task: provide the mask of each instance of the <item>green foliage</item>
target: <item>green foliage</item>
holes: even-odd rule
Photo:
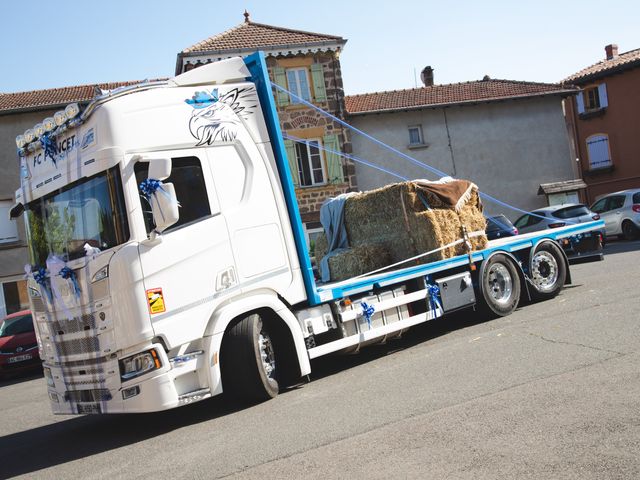
[[[75,215],[70,214],[67,206],[61,211],[53,205],[46,205],[46,220],[36,212],[28,211],[30,237],[31,241],[30,247],[31,261],[37,265],[44,265],[50,252],[58,255],[62,255],[68,252],[68,244],[72,237],[75,227]]]

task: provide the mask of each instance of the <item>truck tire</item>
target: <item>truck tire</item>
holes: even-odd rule
[[[480,279],[481,285],[481,299],[480,306],[481,312],[491,317],[500,317],[509,315],[517,308],[520,297],[521,287],[520,278],[517,269],[512,260],[505,255],[501,254],[496,254],[488,259],[483,266]]]
[[[235,321],[226,332],[221,351],[221,364],[223,389],[233,397],[246,400],[261,402],[275,397],[279,393],[278,373],[275,352],[270,331],[260,315],[256,313]]]
[[[567,270],[564,256],[559,246],[551,242],[545,242],[538,246],[531,257],[530,264],[530,276],[533,287],[531,290],[531,296],[537,300],[545,300],[555,297],[562,289],[566,280]]]

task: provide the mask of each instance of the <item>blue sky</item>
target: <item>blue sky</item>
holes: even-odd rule
[[[241,23],[245,7],[255,22],[342,36],[348,40],[341,61],[346,93],[351,94],[414,87],[416,74],[427,64],[435,68],[435,83],[454,83],[480,79],[486,74],[493,78],[547,82],[556,82],[573,73],[604,58],[604,45],[617,42],[621,52],[640,48],[640,2],[630,0],[609,2],[583,1],[466,1],[449,2],[426,0],[366,1],[327,0],[316,2],[280,0],[153,0],[113,0],[98,2],[87,0],[30,1],[2,0],[0,7],[0,47],[3,58],[0,91],[4,93],[112,81],[135,80],[173,75],[177,53],[184,48]]]

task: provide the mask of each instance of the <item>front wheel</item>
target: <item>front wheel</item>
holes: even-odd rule
[[[272,338],[272,333],[258,313],[237,320],[226,332],[222,347],[221,356],[222,381],[224,390],[233,396],[254,401],[264,401],[275,397],[279,391],[277,359]]]
[[[531,293],[533,298],[540,300],[545,300],[555,297],[562,289],[566,280],[567,270],[563,254],[559,246],[554,243],[546,242],[537,247],[530,260],[530,275],[533,286]]]
[[[516,267],[511,259],[505,255],[501,254],[496,254],[487,260],[482,270],[480,279],[482,292],[481,305],[481,310],[490,316],[494,317],[506,316],[512,313],[517,307],[519,301],[521,289],[520,277]]]

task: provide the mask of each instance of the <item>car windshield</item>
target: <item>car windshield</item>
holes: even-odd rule
[[[31,313],[11,318],[5,318],[0,324],[0,337],[7,337],[19,334],[32,332],[34,330]]]
[[[509,220],[503,215],[497,215],[499,216],[487,217],[487,231],[493,231],[513,228],[513,226]]]
[[[49,255],[53,254],[65,260],[69,260],[86,255],[85,244],[104,250],[123,243],[128,239],[129,234],[120,179],[117,166],[92,177],[82,179],[64,188],[27,204],[27,231],[29,242],[31,261],[34,265],[44,266]]]

